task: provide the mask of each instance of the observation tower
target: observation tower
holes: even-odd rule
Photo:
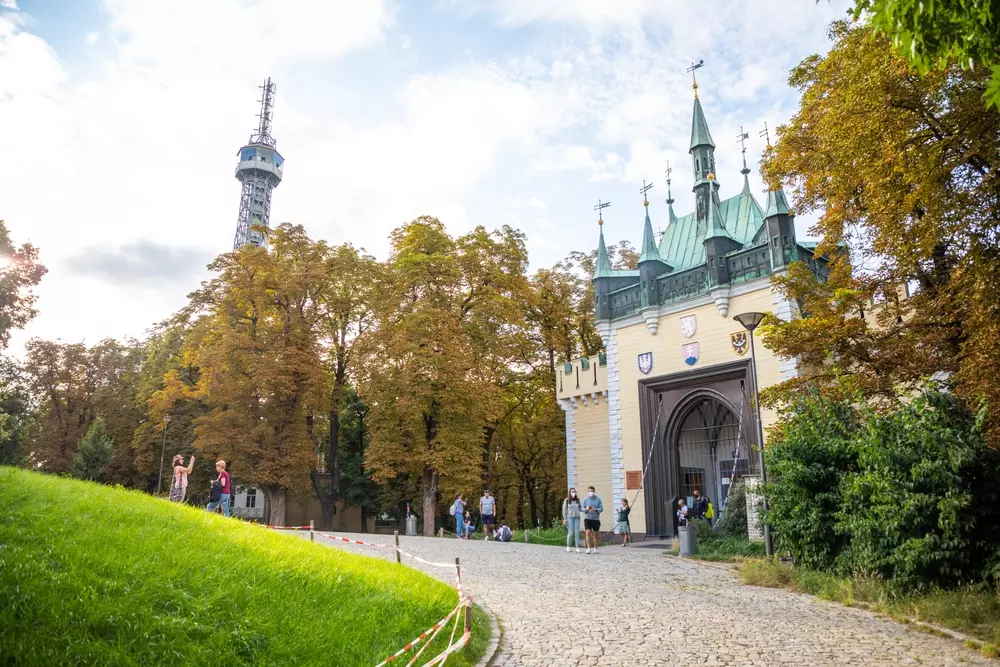
[[[258,126],[245,146],[239,150],[235,176],[242,183],[242,188],[237,226],[234,242],[234,250],[248,243],[266,247],[266,236],[259,230],[251,229],[255,224],[269,228],[272,193],[282,180],[283,158],[275,149],[276,142],[271,133],[273,106],[276,87],[269,77],[261,87],[262,95]]]

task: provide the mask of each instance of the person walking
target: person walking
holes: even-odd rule
[[[183,457],[180,453],[173,457],[172,465],[173,471],[171,484],[169,494],[169,500],[175,502],[183,503],[186,496],[186,491],[188,484],[188,477],[193,470],[195,459],[193,455],[190,457],[188,466],[183,466]]]
[[[693,505],[690,509],[689,518],[697,520],[704,520],[708,507],[708,500],[701,495],[700,489],[695,489],[693,492]]]
[[[456,498],[451,508],[450,513],[454,517],[456,529],[455,531],[457,538],[462,539],[464,534],[464,524],[465,506],[463,498],[463,494],[459,493]]]
[[[583,503],[586,551],[587,555],[591,553],[591,538],[593,542],[593,553],[596,554],[599,540],[600,522],[600,513],[603,512],[603,504],[594,487],[590,486],[588,489],[588,494]]]
[[[618,528],[623,537],[623,541],[622,546],[625,547],[629,546],[631,540],[630,537],[630,527],[629,520],[630,506],[628,501],[626,498],[622,498],[618,518]]]
[[[566,548],[567,553],[571,551],[571,541],[575,544],[576,553],[580,553],[579,540],[581,508],[581,504],[575,488],[570,488],[562,508],[563,525],[568,529]]]
[[[229,517],[230,513],[229,503],[231,492],[231,482],[230,475],[226,470],[226,461],[220,460],[215,463],[218,476],[213,482],[213,484],[218,484],[220,492],[219,499],[208,503],[206,510],[213,512],[221,505],[224,516]]]
[[[485,534],[484,541],[488,541],[491,533],[496,525],[495,514],[496,505],[495,504],[495,498],[491,496],[490,492],[486,488],[479,502],[479,507],[483,529]]]

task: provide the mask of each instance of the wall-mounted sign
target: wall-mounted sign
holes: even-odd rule
[[[626,471],[626,486],[627,490],[637,490],[641,488],[642,478],[642,470],[636,471]]]

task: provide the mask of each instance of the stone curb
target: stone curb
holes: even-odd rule
[[[498,619],[490,609],[481,603],[475,603],[479,608],[484,611],[490,620],[491,632],[491,637],[490,642],[484,655],[477,663],[475,667],[488,667],[492,662],[499,650],[501,635]]]

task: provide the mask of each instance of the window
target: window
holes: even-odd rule
[[[257,495],[256,494],[256,489],[252,488],[246,491],[245,502],[245,508],[255,508],[256,506]]]

